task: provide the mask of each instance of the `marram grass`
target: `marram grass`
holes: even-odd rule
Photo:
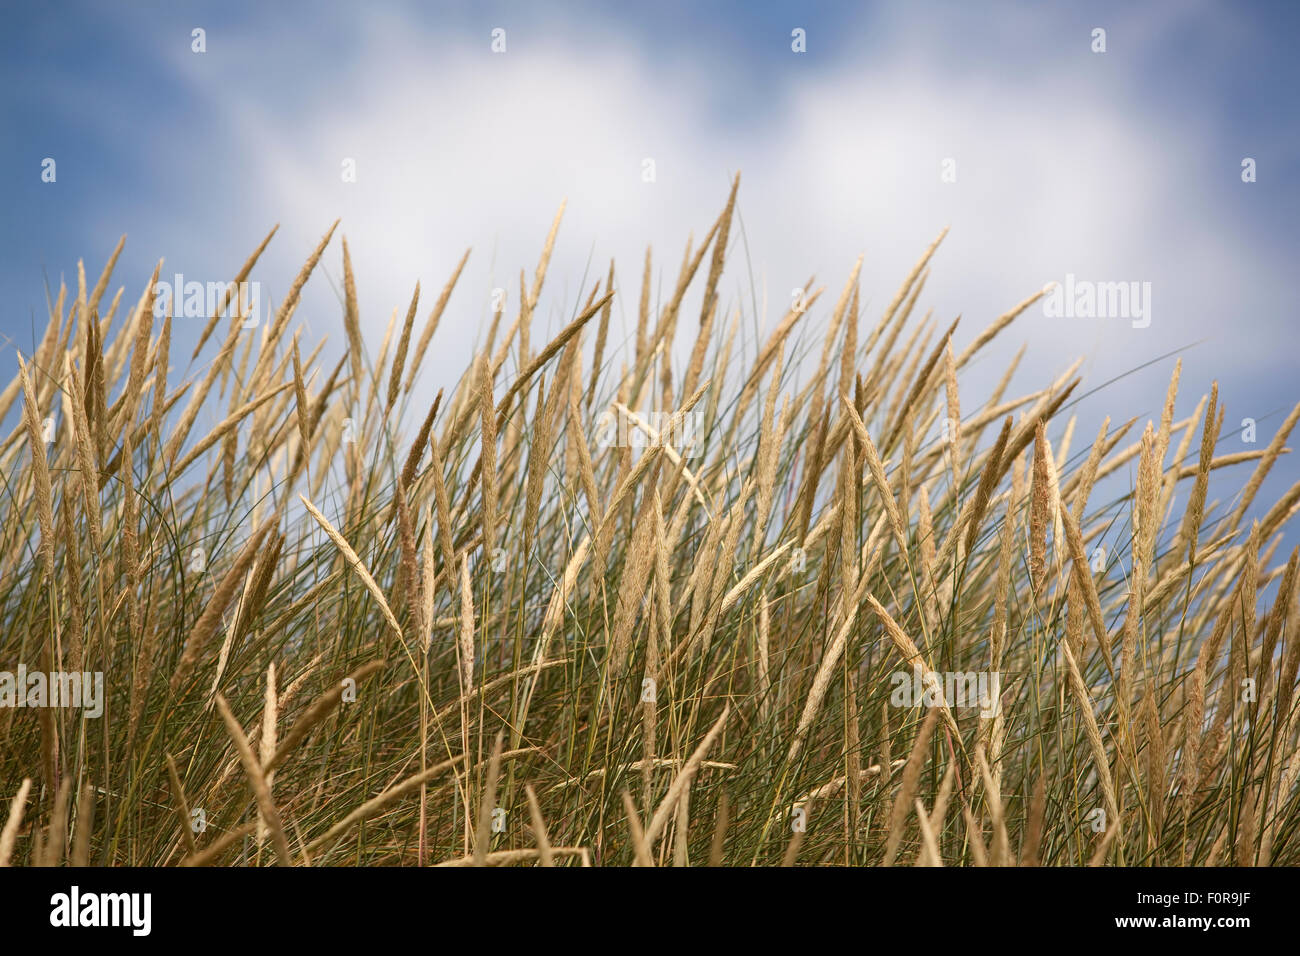
[[[177,383],[171,318],[154,319],[153,281],[135,303],[104,302],[117,251],[94,286],[60,291],[44,335],[0,396],[5,493],[0,502],[0,669],[11,683],[0,708],[0,865],[1010,865],[1256,865],[1300,863],[1295,553],[1279,557],[1282,529],[1300,506],[1300,485],[1270,507],[1254,499],[1297,419],[1299,405],[1263,452],[1215,455],[1224,416],[1216,389],[1176,420],[1177,367],[1158,422],[1105,422],[1091,442],[1069,416],[1074,370],[1027,396],[1005,396],[1014,366],[990,395],[958,394],[964,366],[1043,294],[1028,297],[961,348],[952,327],[917,317],[933,244],[877,319],[862,313],[857,266],[831,306],[815,289],[755,344],[737,336],[752,323],[719,292],[736,193],[701,243],[688,247],[670,297],[653,309],[648,251],[638,296],[622,296],[637,328],[624,346],[611,337],[614,264],[555,339],[543,343],[533,326],[559,216],[531,281],[522,277],[457,382],[444,382],[433,407],[413,407],[412,389],[466,260],[430,308],[418,289],[397,307],[377,357],[366,354],[346,241],[337,366],[291,328],[303,286],[331,245],[329,230],[274,315],[257,327],[213,314],[196,351],[199,372]],[[103,674],[102,714],[84,708],[16,706],[18,672]],[[1242,483],[1228,506],[1208,502],[1209,476]],[[234,278],[248,277],[265,242]]]

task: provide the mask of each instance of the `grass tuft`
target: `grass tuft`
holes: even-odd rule
[[[1278,557],[1284,527],[1300,508],[1300,485],[1267,508],[1255,500],[1300,416],[1299,405],[1262,453],[1214,455],[1224,416],[1216,384],[1188,419],[1175,419],[1181,368],[1175,368],[1159,417],[1125,445],[1138,420],[1103,424],[1092,445],[1072,456],[1074,370],[1019,398],[1004,395],[1021,354],[989,395],[959,396],[963,368],[1044,294],[1029,296],[959,349],[953,324],[912,318],[942,234],[922,255],[875,325],[861,324],[860,259],[828,314],[814,288],[752,348],[733,348],[744,318],[723,289],[738,180],[702,245],[687,247],[671,299],[653,308],[647,250],[634,338],[620,345],[609,324],[618,285],[613,263],[556,337],[541,343],[535,319],[563,208],[509,321],[500,305],[485,343],[427,409],[411,393],[470,253],[460,259],[412,345],[419,285],[399,327],[395,310],[377,360],[367,356],[348,244],[343,240],[342,360],[330,372],[290,329],[303,287],[329,249],[337,222],[313,251],[266,329],[211,315],[198,338],[207,368],[170,381],[171,315],[155,322],[151,284],[128,314],[98,313],[121,243],[91,293],[61,289],[40,342],[0,397],[12,430],[0,445],[5,483],[0,519],[0,865],[164,865],[988,865],[1300,864],[1297,552]],[[19,707],[18,668],[29,672],[103,674],[102,715],[83,707]],[[1212,473],[1254,465],[1227,507],[1208,500]],[[682,305],[698,276],[702,310],[688,342],[676,342]],[[991,686],[993,696],[976,702],[953,692]],[[247,278],[275,229],[235,276]]]

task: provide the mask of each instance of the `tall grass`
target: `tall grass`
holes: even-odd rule
[[[395,312],[377,357],[366,355],[348,246],[342,243],[344,359],[332,367],[292,328],[302,288],[331,244],[329,230],[274,315],[254,329],[213,314],[194,353],[207,361],[188,381],[173,382],[172,318],[154,321],[152,280],[135,303],[103,302],[120,246],[94,286],[60,291],[44,336],[0,397],[0,416],[16,424],[0,446],[0,668],[104,673],[103,716],[72,708],[0,708],[0,787],[8,807],[0,864],[494,864],[1244,865],[1300,863],[1295,554],[1277,558],[1283,527],[1300,506],[1300,484],[1269,509],[1254,499],[1300,413],[1299,405],[1265,451],[1215,456],[1223,415],[1216,389],[1176,420],[1177,369],[1159,423],[1105,422],[1090,445],[1067,418],[1074,371],[1023,397],[1005,397],[1014,365],[990,395],[959,395],[963,369],[1043,294],[1028,297],[960,348],[952,325],[916,317],[936,239],[876,320],[862,314],[857,266],[828,308],[817,288],[757,343],[737,342],[743,319],[720,292],[736,188],[701,245],[688,246],[670,299],[653,309],[647,251],[633,337],[620,352],[609,324],[617,283],[613,263],[557,337],[541,345],[533,324],[560,218],[535,270],[431,408],[413,407],[413,386],[466,259],[427,312],[419,290]],[[999,675],[998,712],[959,707],[926,674]],[[1212,472],[1249,475],[1230,507],[1206,501]],[[898,679],[917,668],[934,706],[896,706]],[[605,441],[609,413],[627,423],[629,441]],[[700,440],[692,450],[673,444],[688,422]],[[249,276],[265,242],[235,277]]]

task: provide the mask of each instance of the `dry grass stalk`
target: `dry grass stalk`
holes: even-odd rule
[[[904,766],[899,791],[895,799],[889,820],[889,827],[884,857],[881,865],[887,867],[892,866],[903,837],[903,828],[912,809],[913,801],[920,775],[927,758],[926,750],[936,725],[939,713],[937,708],[929,708],[918,732],[910,754]]]
[[[0,867],[6,867],[10,865],[13,851],[21,824],[25,806],[32,786],[32,780],[25,777],[17,792],[11,800],[7,818],[3,828],[0,832]]]
[[[240,725],[233,715],[224,697],[217,693],[215,700],[217,708],[236,748],[258,806],[260,818],[264,820],[269,830],[281,866],[293,866],[293,861],[278,811],[273,802],[269,783]]]

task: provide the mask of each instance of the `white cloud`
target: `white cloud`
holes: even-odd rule
[[[506,55],[490,55],[486,40],[433,38],[393,19],[370,22],[322,94],[307,93],[290,109],[285,91],[236,82],[189,57],[176,60],[191,85],[221,112],[240,143],[248,188],[230,222],[283,221],[271,274],[283,284],[331,219],[343,217],[373,342],[419,278],[427,308],[466,245],[475,251],[441,329],[425,383],[445,382],[468,362],[492,286],[504,286],[515,303],[521,267],[530,276],[552,215],[564,196],[569,204],[544,296],[543,320],[557,327],[616,256],[628,321],[636,308],[645,243],[654,243],[657,279],[668,293],[689,231],[701,237],[723,202],[730,173],[742,170],[741,209],[747,243],[736,246],[723,291],[749,313],[751,267],[766,327],[779,318],[791,290],[814,271],[833,302],[856,256],[864,253],[863,292],[872,321],[917,256],[945,223],[953,228],[936,261],[923,303],[944,320],[964,314],[958,342],[967,341],[998,313],[1067,271],[1091,280],[1151,280],[1155,313],[1150,329],[1134,330],[1121,320],[1050,320],[1030,312],[1001,349],[1029,339],[1025,386],[1041,384],[1085,352],[1096,383],[1203,336],[1216,336],[1215,350],[1189,356],[1208,370],[1188,387],[1201,392],[1210,376],[1250,378],[1262,357],[1221,323],[1225,311],[1248,288],[1258,298],[1276,294],[1276,271],[1245,247],[1218,242],[1215,201],[1195,188],[1203,175],[1233,177],[1206,123],[1192,115],[1153,115],[1114,99],[1125,86],[1123,60],[1077,56],[1053,67],[1039,54],[1034,70],[997,71],[924,55],[924,36],[910,28],[887,60],[844,64],[796,78],[766,114],[748,104],[743,122],[717,123],[708,63],[674,59],[669,70],[615,34],[579,43],[557,29],[544,37],[512,35]],[[1133,390],[1160,400],[1168,366],[1107,393],[1117,407],[1133,407]],[[336,331],[338,314],[319,290],[301,314]],[[941,183],[938,164],[947,156],[957,160],[958,183]],[[357,160],[359,183],[339,182],[343,157]],[[972,391],[999,373],[989,364],[973,371]],[[657,183],[640,181],[645,157],[656,160]]]

